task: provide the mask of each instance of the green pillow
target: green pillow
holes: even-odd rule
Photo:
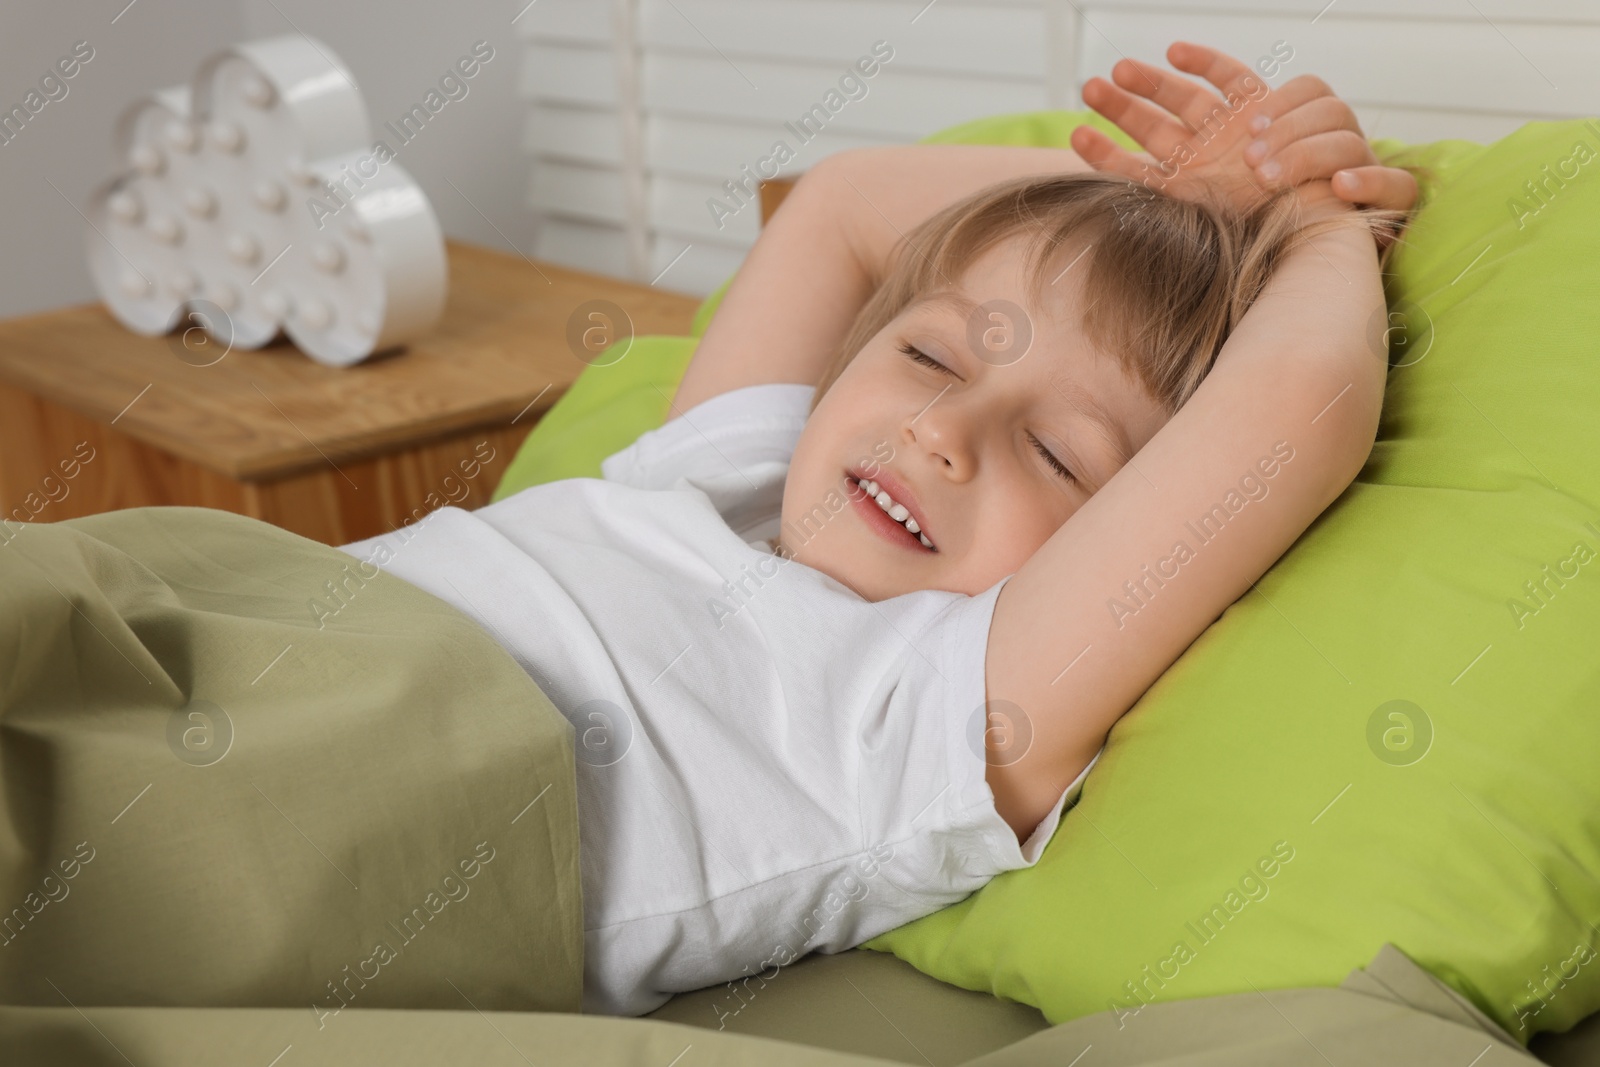
[[[1464,141],[1374,146],[1393,163],[1433,168],[1423,209],[1389,266],[1391,368],[1377,443],[1360,477],[1261,580],[1198,639],[1112,730],[1106,751],[1036,867],[1002,875],[965,901],[868,942],[945,981],[1039,1006],[1053,1023],[1114,1007],[1135,1014],[1142,1003],[1307,985],[1336,985],[1388,941],[1474,1002],[1524,1044],[1538,1030],[1563,1030],[1599,1007],[1600,907],[1600,656],[1600,429],[1600,256],[1600,123],[1532,123],[1487,148]]]
[[[629,446],[642,432],[665,423],[670,401],[693,355],[698,337],[645,336],[634,338],[623,357],[608,365],[620,343],[601,352],[527,435],[502,477],[490,501],[496,502],[534,485],[574,477],[600,478],[602,459]]]
[[[1106,750],[1036,867],[1004,874],[964,901],[869,941],[939,979],[1038,1006],[1053,1023],[1115,1007],[1131,1026],[1142,1003],[1308,985],[1336,985],[1388,941],[1474,1002],[1524,1044],[1536,1031],[1562,1031],[1600,1007],[1600,885],[1600,656],[1600,466],[1600,354],[1600,162],[1600,122],[1532,123],[1494,144],[1374,142],[1390,163],[1426,167],[1423,208],[1389,265],[1390,322],[1374,322],[1375,347],[1388,340],[1392,365],[1377,443],[1360,477],[1261,580],[1200,637],[1112,730]],[[936,139],[1061,145],[1084,113],[1051,113],[970,123]]]

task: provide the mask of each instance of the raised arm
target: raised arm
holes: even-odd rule
[[[1355,224],[1303,240],[1292,249],[1221,350],[1212,371],[1178,413],[1035,553],[1001,590],[990,632],[986,656],[987,698],[1017,704],[1031,723],[1034,741],[1024,757],[1009,764],[992,761],[986,772],[1000,814],[1023,840],[1103,743],[1113,724],[1208,625],[1247,590],[1356,476],[1370,451],[1380,412],[1388,360],[1371,349],[1368,325],[1385,305],[1373,236],[1351,208],[1336,204],[1327,180],[1306,185],[1307,219],[1344,214]],[[1258,499],[1240,485],[1247,475],[1268,491]]]
[[[706,332],[674,398],[669,419],[724,391],[766,382],[818,383],[856,316],[882,278],[897,240],[935,212],[996,182],[1033,175],[1057,175],[1091,168],[1077,151],[1036,147],[916,144],[851,150],[826,158],[802,177],[750,251]],[[1248,105],[1199,154],[1215,156],[1240,135],[1262,136],[1266,154],[1252,159],[1252,165],[1279,164],[1279,180],[1288,185],[1345,174],[1334,191],[1341,200],[1392,207],[1410,206],[1416,183],[1402,170],[1377,166],[1352,114],[1320,80],[1303,75],[1271,93],[1257,81],[1239,97]],[[1154,187],[1182,196],[1191,180],[1215,168],[1177,148],[1198,129],[1211,129],[1220,101],[1204,102],[1182,80],[1151,66],[1124,59],[1112,70],[1120,85],[1093,78],[1085,87],[1086,101],[1150,151],[1132,154],[1086,125],[1074,130],[1073,142],[1094,158],[1093,166],[1142,180],[1159,158],[1165,168],[1178,165],[1184,177],[1175,183],[1162,176]],[[1178,42],[1168,56],[1179,68],[1218,80],[1217,70],[1249,74],[1248,68],[1212,49]],[[1245,125],[1262,112],[1279,124],[1265,133]],[[1193,129],[1176,123],[1136,93],[1191,120]]]
[[[675,396],[669,420],[710,397],[744,386],[773,382],[817,384],[854,319],[884,275],[892,249],[902,235],[944,207],[996,182],[1031,175],[1052,175],[1090,169],[1075,151],[1009,146],[911,145],[849,150],[827,158],[803,176],[766,227],[742,266],[705,334]]]

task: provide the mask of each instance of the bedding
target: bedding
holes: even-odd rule
[[[1095,1045],[1097,1062],[1112,1064],[1254,1063],[1312,1067],[1332,1056],[1403,1052],[1415,1067],[1451,1067],[1495,1047],[1494,1063],[1521,1058],[1489,1022],[1387,946],[1338,990],[1315,988],[1151,1006],[1132,1027],[1110,1012],[1040,1032],[1020,1016],[985,1049],[970,1031],[936,1045],[888,1046],[884,1059],[664,1021],[577,1016],[582,948],[571,730],[518,665],[468,617],[398,578],[354,568],[348,555],[255,520],[204,508],[141,508],[19,529],[0,551],[0,890],[21,909],[0,917],[0,1044],[7,1065],[197,1067],[202,1064],[495,1065],[679,1062],[692,1048],[695,1063],[882,1067],[898,1061],[1014,1065],[1063,1063]],[[767,982],[747,980],[732,1032],[827,970],[835,998],[822,1019],[830,1043],[862,1039],[837,998],[848,995],[910,1042],[882,1012],[936,1011],[945,1026],[978,1017],[951,1009],[967,993],[937,984],[931,999],[909,1004],[884,967],[906,966],[885,954],[857,952],[805,960]],[[668,1008],[711,1007],[699,993]]]
[[[969,1055],[970,1035],[952,1045],[937,1040],[950,1019],[925,1028],[927,1006],[907,1007],[864,973],[869,952],[808,959],[779,981],[804,983],[803,969],[828,970],[837,996],[811,1021],[824,1048],[732,1032],[718,1032],[662,1021],[549,1013],[347,1009],[339,1026],[319,1030],[311,1014],[299,1009],[146,1007],[142,1008],[0,1007],[0,1045],[14,1063],[55,1067],[199,1067],[216,1063],[312,1063],[425,1067],[447,1062],[489,1067],[609,1063],[727,1065],[758,1063],[778,1067],[883,1067],[898,1063],[976,1067],[1056,1067],[1082,1060],[1108,1067],[1324,1067],[1331,1063],[1403,1063],[1415,1067],[1537,1063],[1464,1000],[1388,945],[1336,987],[1243,994],[1153,1005],[1137,1024],[1124,1027],[1112,1012],[1096,1014]],[[869,1048],[852,1001],[864,1001],[886,1026],[874,1055],[836,1050],[846,1042]]]
[[[0,549],[0,1000],[11,1007],[286,1008],[314,1035],[351,1029],[348,1012],[376,1008],[578,1011],[582,978],[582,917],[572,729],[520,667],[471,618],[396,577],[363,569],[346,554],[254,519],[198,507],[146,507],[23,527]]]
[[[694,1063],[881,1067],[895,1061],[1027,1065],[1065,1062],[1093,1044],[1104,1064],[1320,1064],[1331,1055],[1405,1052],[1416,1067],[1445,1067],[1498,1047],[1496,1062],[1520,1058],[1501,1033],[1388,946],[1339,990],[1309,989],[1153,1006],[1128,1032],[1114,1012],[1033,1034],[1022,1018],[979,1060],[976,1035],[878,1058],[653,1020],[577,1016],[582,950],[571,729],[523,672],[470,618],[397,578],[352,567],[349,555],[254,520],[204,508],[140,508],[20,529],[0,551],[0,752],[0,887],[20,908],[0,918],[0,1046],[9,1065],[187,1067],[223,1061],[362,1065],[672,1063],[694,1049]],[[743,994],[770,1006],[826,965],[836,990],[905,1015],[884,969],[894,957],[860,952],[808,960]],[[932,1009],[949,1025],[962,991],[940,986]],[[837,1008],[826,1016],[832,1042],[845,1038]]]
[[[1564,1030],[1600,1006],[1599,934],[1586,916],[1600,914],[1600,783],[1588,761],[1600,743],[1600,673],[1593,652],[1600,629],[1600,595],[1584,580],[1600,547],[1600,475],[1589,458],[1599,446],[1600,375],[1592,341],[1599,333],[1600,192],[1587,166],[1600,148],[1600,122],[1532,123],[1494,144],[1374,142],[1377,154],[1423,170],[1421,211],[1388,269],[1389,314],[1372,322],[1373,353],[1392,365],[1378,441],[1361,476],[1258,583],[1205,632],[1112,731],[1106,751],[1036,868],[1004,874],[963,902],[867,942],[942,980],[1040,1007],[1052,1022],[1108,1010],[1132,1019],[1161,1001],[1331,983],[1390,941],[1525,1043],[1534,1033]],[[550,417],[572,398],[588,423],[557,421],[525,443],[496,498],[537,480],[597,469],[604,454],[585,434],[625,441],[665,419],[670,376],[688,365],[694,338],[644,339],[617,365],[589,367]],[[1065,146],[1072,126],[1087,120],[1130,145],[1097,114],[1067,111],[985,119],[931,137],[931,141]],[[610,424],[596,398],[603,390],[633,400]],[[726,284],[701,307],[700,332]]]

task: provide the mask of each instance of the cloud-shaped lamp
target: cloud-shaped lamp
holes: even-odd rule
[[[406,171],[372,146],[367,108],[349,73],[325,45],[295,34],[240,44],[205,61],[190,84],[161,90],[129,107],[117,123],[114,146],[131,169],[98,189],[87,213],[90,272],[108,308],[127,328],[151,336],[171,332],[194,306],[197,319],[218,341],[258,349],[284,332],[304,353],[325,364],[346,366],[425,332],[442,314],[448,282],[443,234],[426,195]]]

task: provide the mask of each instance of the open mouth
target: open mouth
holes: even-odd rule
[[[864,477],[852,471],[845,471],[848,487],[858,490],[847,494],[865,522],[887,540],[912,550],[924,553],[935,553],[939,550],[907,506],[896,500],[888,490],[876,480]]]

